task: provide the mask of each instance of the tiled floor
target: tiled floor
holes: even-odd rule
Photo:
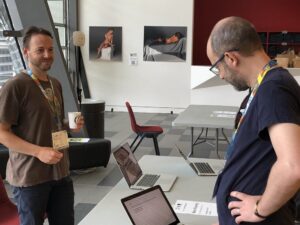
[[[107,168],[97,168],[89,173],[81,174],[72,173],[72,178],[74,182],[75,194],[75,220],[77,225],[87,213],[103,198],[122,177],[113,157],[111,157],[109,162]],[[139,124],[159,125],[163,128],[164,132],[158,139],[161,155],[170,155],[179,156],[175,148],[175,143],[187,153],[189,152],[191,144],[190,129],[184,127],[176,128],[172,127],[172,122],[176,117],[178,115],[170,114],[142,113],[135,113],[136,119]],[[105,138],[111,140],[112,146],[112,150],[117,146],[126,142],[132,143],[135,137],[135,136],[131,130],[128,112],[105,112]],[[196,146],[194,157],[213,158],[217,158],[217,155],[213,147],[207,144],[203,144]],[[145,154],[155,154],[152,139],[145,139],[141,144],[135,153],[135,154],[138,159]],[[225,142],[220,145],[220,154],[222,158],[227,145]],[[229,137],[231,135],[231,131],[227,131]],[[210,131],[211,135],[214,135],[213,131]],[[9,192],[9,187],[7,184],[6,186]],[[196,129],[196,133],[201,131]]]

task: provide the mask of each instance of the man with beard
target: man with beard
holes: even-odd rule
[[[61,141],[66,143],[67,139],[66,130],[70,129],[63,123],[64,115],[64,109],[61,85],[58,80],[48,75],[48,71],[52,66],[54,54],[52,33],[44,29],[35,27],[31,27],[26,31],[23,41],[23,53],[28,62],[28,69],[22,72],[11,79],[1,88],[0,99],[0,142],[9,148],[10,155],[7,167],[7,180],[12,185],[14,198],[17,204],[19,215],[21,225],[43,225],[45,215],[47,215],[50,225],[74,225],[74,193],[72,180],[69,176],[69,163],[68,152],[66,148],[61,150],[53,149],[53,145]],[[82,117],[77,120],[77,128],[72,131],[79,131],[82,127],[84,122]],[[58,138],[52,140],[52,136]]]
[[[251,93],[245,109],[233,136],[229,155],[224,169],[217,179],[214,192],[217,202],[219,225],[248,224],[258,224],[263,225],[267,224],[294,225],[294,205],[291,199],[300,188],[300,89],[298,84],[287,70],[277,66],[276,62],[270,59],[263,49],[261,42],[254,27],[250,22],[238,17],[229,17],[219,21],[215,26],[212,31],[207,44],[207,55],[212,64],[210,70],[240,91],[251,88]]]

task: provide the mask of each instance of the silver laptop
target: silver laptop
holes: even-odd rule
[[[142,170],[130,148],[128,142],[118,148],[113,154],[120,169],[126,181],[131,189],[137,189],[142,190],[146,189],[155,185],[160,185],[164,191],[170,191],[177,177],[175,175],[161,174],[143,174]]]
[[[176,225],[181,224],[177,216],[159,185],[153,187],[124,198],[121,201],[133,225]]]
[[[176,144],[176,148],[180,154],[185,160],[191,168],[195,171],[198,176],[217,176],[219,172],[220,171],[216,171],[208,162],[193,162],[189,160],[189,159]]]

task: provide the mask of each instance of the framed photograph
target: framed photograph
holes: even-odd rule
[[[89,56],[90,60],[111,61],[122,61],[122,27],[95,26],[91,26],[90,28],[89,26]]]
[[[144,61],[155,61],[176,62],[184,62],[186,59],[186,51],[187,31],[187,27],[162,26],[144,26],[144,48],[143,57]]]

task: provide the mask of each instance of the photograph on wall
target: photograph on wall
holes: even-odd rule
[[[89,26],[89,56],[90,60],[109,61],[121,61],[122,59],[122,27],[95,26],[91,26],[90,28]]]
[[[184,62],[186,59],[186,47],[187,31],[187,27],[171,26],[144,26],[144,48],[143,57],[144,61],[155,61],[176,62]]]

